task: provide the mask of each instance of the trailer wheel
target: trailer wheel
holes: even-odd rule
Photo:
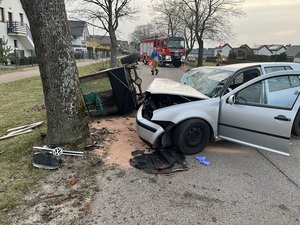
[[[140,59],[141,56],[140,53],[136,53],[129,55],[125,57],[121,58],[121,63],[124,64],[131,63]]]

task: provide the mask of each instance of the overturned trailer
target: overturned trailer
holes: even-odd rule
[[[89,116],[93,117],[109,115],[116,113],[123,114],[137,108],[141,103],[144,96],[141,88],[142,80],[138,75],[136,70],[140,56],[141,54],[137,53],[125,57],[121,59],[123,66],[117,68],[109,69],[85,76],[80,78],[80,84],[86,107]]]

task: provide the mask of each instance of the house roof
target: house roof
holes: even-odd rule
[[[105,36],[96,35],[89,37],[91,38],[95,38],[93,39],[99,43],[99,44],[104,45],[111,45],[111,41],[109,36]]]
[[[214,55],[214,48],[204,48],[203,50],[203,54],[206,55]]]
[[[87,26],[85,21],[74,21],[70,20],[68,21],[70,30],[72,36],[75,37],[82,36],[84,31],[84,30]]]
[[[272,45],[268,48],[272,51],[277,51],[281,49],[281,48],[285,48],[285,46],[283,45]]]
[[[227,43],[222,46],[221,47],[224,48],[226,46],[227,46],[232,49],[234,49]],[[220,47],[220,46],[218,46],[213,49],[219,49]]]
[[[252,50],[259,50],[265,47],[265,48],[269,48],[265,45],[257,45],[253,47],[252,46]]]
[[[285,52],[288,57],[295,57],[300,51],[300,45],[295,45],[293,46],[292,46]]]
[[[226,45],[232,49],[234,49],[227,43],[223,45],[222,47],[223,49]]]

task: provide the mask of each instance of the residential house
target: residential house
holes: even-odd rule
[[[203,61],[206,61],[207,57],[214,57],[214,48],[203,48]],[[199,49],[192,49],[188,56],[189,57],[194,57],[196,61],[197,59],[198,61],[198,53]]]
[[[87,43],[89,40],[89,32],[87,27],[87,23],[84,21],[76,21],[70,20],[68,21],[71,35],[71,39],[73,46],[74,51],[77,52],[83,52],[87,51]]]
[[[24,10],[23,9],[20,0],[2,0],[0,3],[0,37],[2,40],[7,41],[7,46],[11,47],[10,53],[16,57],[26,57],[35,55],[34,49],[34,45],[32,37],[29,26],[29,22]]]
[[[290,46],[288,50],[285,52],[287,56],[289,61],[292,62],[300,62],[300,45],[295,45],[293,46],[294,45]]]
[[[230,45],[226,43],[227,44],[222,45],[224,46],[215,47],[213,55],[215,56],[217,55],[217,51],[219,50],[223,50],[222,51],[220,54],[224,56],[226,58],[228,58],[230,51],[234,49],[230,46]]]
[[[205,61],[207,57],[213,57],[214,55],[214,48],[203,48],[203,60]],[[197,50],[197,54],[196,52],[197,57],[194,57],[198,59],[198,48]]]
[[[231,53],[235,53],[236,55],[236,59],[239,60],[243,60],[247,58],[247,55],[254,55],[254,53],[252,49],[246,44],[242,45],[238,46],[232,48],[234,49],[229,52]]]
[[[98,48],[103,49],[109,49],[107,50],[111,49],[111,41],[109,36],[105,36],[95,35],[90,37],[90,42],[87,43],[88,48],[89,47],[92,47],[94,49]]]
[[[272,55],[272,51],[265,45],[258,45],[252,48],[252,49],[255,55],[261,55],[270,56]]]
[[[284,45],[277,45],[271,44],[273,45],[268,46],[269,49],[272,53],[272,55],[280,55],[280,54],[285,52],[287,49]]]
[[[294,59],[295,64],[296,63],[300,63],[300,50],[295,56]]]
[[[123,41],[119,40],[117,41],[118,43],[119,48],[123,50],[127,50],[128,52],[129,46],[128,41]]]

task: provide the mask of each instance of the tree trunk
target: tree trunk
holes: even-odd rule
[[[65,8],[64,0],[21,0],[24,9],[28,17],[31,26],[31,30],[35,46],[41,77],[47,114],[47,144],[50,145],[62,146],[68,144],[74,146],[84,143],[89,135],[87,114],[85,113],[84,102],[81,93],[77,67],[71,42],[70,33]]]
[[[117,40],[116,36],[115,31],[113,31],[113,30],[109,32],[111,41],[111,55],[110,68],[114,68],[117,67],[117,55],[118,49]]]
[[[202,64],[203,60],[203,50],[204,44],[202,39],[198,39],[198,43],[199,47],[198,52],[198,63],[197,65],[198,67],[204,65]]]

